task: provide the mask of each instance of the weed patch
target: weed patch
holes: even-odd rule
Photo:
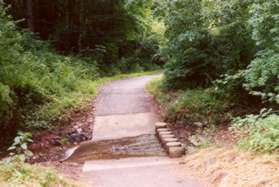
[[[219,98],[214,94],[214,90],[210,88],[206,89],[197,89],[181,90],[175,91],[167,90],[163,88],[161,79],[157,79],[152,81],[147,85],[146,89],[155,96],[155,98],[165,111],[164,117],[170,122],[177,123],[192,124],[199,123],[206,126],[217,125],[225,123],[230,119],[231,115],[229,111],[230,104],[224,100]]]
[[[51,186],[60,186],[71,187],[75,186],[74,183],[65,178],[60,175],[53,169],[48,168],[36,165],[32,165],[28,164],[18,161],[14,161],[14,162],[7,163],[3,162],[0,163],[0,185],[7,186],[40,186],[44,187]]]
[[[279,115],[275,114],[268,114],[262,113],[259,115],[249,115],[244,118],[236,118],[233,123],[232,130],[241,137],[238,146],[244,149],[256,152],[265,153],[274,153],[278,152],[279,148]]]

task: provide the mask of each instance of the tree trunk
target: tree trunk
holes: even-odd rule
[[[83,48],[83,39],[85,31],[85,0],[80,0],[80,12],[79,14],[80,18],[79,23],[80,21],[79,30],[79,35],[78,44],[79,52],[81,52]]]
[[[68,29],[71,29],[70,14],[71,9],[70,8],[70,4],[69,0],[65,0],[65,16],[66,22],[65,20],[66,24],[66,28]]]
[[[33,0],[28,0],[26,1],[27,13],[27,21],[28,27],[33,33],[34,31],[34,24],[33,9]]]

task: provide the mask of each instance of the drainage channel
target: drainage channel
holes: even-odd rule
[[[134,137],[123,138],[119,139],[88,142],[80,145],[74,152],[66,161],[82,163],[86,161],[93,160],[116,159],[132,157],[138,157],[167,156],[164,150],[161,146],[157,138],[154,134],[148,134],[146,135],[142,135]]]

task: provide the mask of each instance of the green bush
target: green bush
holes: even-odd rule
[[[278,104],[279,102],[279,47],[278,49],[279,40],[278,36],[279,32],[278,28],[279,24],[278,17],[278,11],[279,5],[277,0],[266,1],[260,0],[256,0],[258,1],[253,1],[250,12],[251,16],[249,22],[253,29],[253,38],[256,42],[259,50],[256,58],[249,66],[246,72],[245,79],[245,86],[252,94],[261,96],[265,99],[267,99]]]
[[[56,119],[66,109],[79,104],[86,96],[93,95],[97,89],[92,84],[99,76],[97,63],[93,61],[88,61],[75,57],[66,57],[53,52],[46,43],[37,40],[29,33],[18,31],[14,23],[6,13],[2,5],[0,5],[0,97],[0,114],[1,132],[5,132],[2,135],[10,133],[10,130],[14,131],[17,127],[26,128],[48,128],[50,122]],[[89,86],[85,90],[83,86]]]
[[[2,161],[0,164],[0,185],[7,186],[40,186],[44,187],[53,186],[66,186],[64,187],[77,186],[74,183],[61,176],[53,169],[48,168],[36,165],[32,165],[26,164],[20,161],[15,161],[7,163]]]
[[[173,92],[169,90],[164,89],[161,78],[156,80],[154,80],[147,85],[146,89],[155,96],[155,98],[160,105],[164,108],[165,114],[165,119],[172,123],[179,123],[191,125],[195,124],[197,122],[201,123],[206,126],[218,125],[221,124],[226,123],[231,119],[231,115],[229,110],[231,106],[225,99],[218,96],[212,88],[204,89],[195,89],[181,90],[177,90]]]
[[[245,87],[249,90],[251,94],[260,96],[264,99],[267,99],[272,102],[277,102],[275,103],[279,104],[279,54],[276,54],[272,53],[270,54],[266,54],[254,60],[249,66],[245,73]]]
[[[226,102],[215,97],[213,89],[209,89],[203,90],[195,89],[193,90],[189,90],[182,92],[176,100],[169,109],[170,116],[168,117],[171,121],[175,121],[179,122],[180,121],[189,123],[200,122],[205,125],[211,126],[212,125],[218,125],[225,121],[229,119],[226,115],[230,115],[226,111],[228,107]]]
[[[244,118],[237,118],[233,121],[233,125],[232,130],[237,134],[241,136],[239,143],[239,146],[242,148],[257,152],[269,152],[267,153],[276,152],[279,150],[279,116],[275,114],[270,114],[262,112],[260,115],[249,115]]]
[[[240,69],[245,69],[254,57],[255,51],[255,43],[252,39],[252,31],[247,23],[248,17],[248,1],[210,2],[205,5],[202,1],[182,0],[171,3],[166,17],[166,21],[168,43],[166,52],[169,54],[169,61],[166,66],[165,75],[165,86],[171,88],[179,88],[212,86],[212,81],[220,78],[224,74],[234,74]],[[187,25],[182,28],[181,25]]]

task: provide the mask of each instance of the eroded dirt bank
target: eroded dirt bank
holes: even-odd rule
[[[206,178],[213,186],[227,187],[230,186],[244,187],[267,186],[279,186],[279,156],[265,155],[258,155],[247,152],[241,152],[233,148],[220,148],[212,147],[210,148],[204,149],[192,154],[185,157],[185,166],[191,171],[198,177]]]

